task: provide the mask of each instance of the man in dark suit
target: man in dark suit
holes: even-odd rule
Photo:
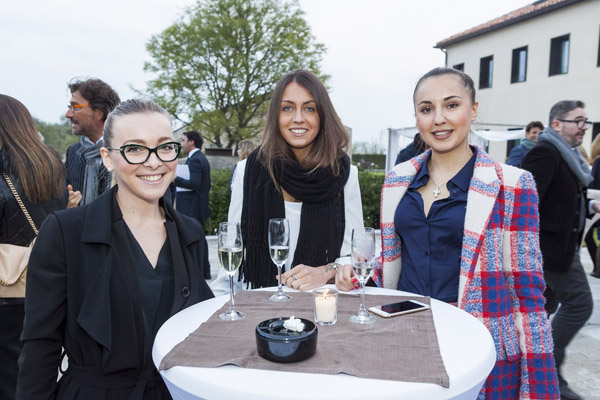
[[[576,147],[582,143],[585,132],[592,124],[587,118],[582,101],[561,101],[554,105],[550,112],[549,125],[538,137],[538,143],[526,154],[521,167],[532,172],[537,185],[539,197],[540,231],[540,244],[544,265],[544,276],[547,288],[544,294],[547,300],[546,309],[549,315],[556,312],[552,322],[554,345],[554,354],[559,380],[561,399],[580,399],[581,397],[568,387],[567,383],[560,373],[560,368],[565,356],[565,350],[570,341],[590,317],[593,307],[593,301],[589,285],[579,257],[579,251],[586,215],[600,211],[600,203],[586,198],[588,184],[592,181],[589,167]]]
[[[203,140],[199,132],[195,131],[183,132],[183,138],[181,143],[183,152],[188,156],[186,163],[189,169],[189,180],[178,176],[174,182],[176,187],[189,189],[184,191],[178,191],[176,197],[176,209],[186,215],[200,221],[205,226],[205,221],[209,216],[209,191],[211,186],[210,177],[210,166],[205,156],[201,151]],[[208,255],[208,246],[205,239],[206,247],[204,268],[204,279],[211,279],[210,266]]]

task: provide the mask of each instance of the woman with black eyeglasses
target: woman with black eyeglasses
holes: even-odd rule
[[[150,101],[128,100],[120,105],[109,115],[104,127],[105,146],[101,150],[104,166],[115,174],[117,185],[89,205],[50,215],[42,226],[30,260],[27,286],[28,293],[23,334],[24,348],[19,361],[20,371],[17,386],[17,398],[100,399],[166,399],[170,396],[151,359],[151,350],[157,330],[171,315],[189,306],[214,296],[202,277],[203,244],[204,234],[198,222],[173,210],[163,197],[175,174],[180,145],[173,141],[170,119],[164,110]],[[68,367],[57,383],[57,372],[62,360],[61,348],[68,358]]]

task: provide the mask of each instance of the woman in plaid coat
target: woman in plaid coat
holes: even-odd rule
[[[544,309],[542,261],[539,244],[538,198],[533,177],[529,172],[494,162],[484,151],[468,144],[470,126],[477,113],[473,81],[464,73],[449,68],[436,68],[423,76],[416,86],[414,97],[417,128],[431,149],[407,162],[398,165],[388,174],[382,190],[381,213],[382,254],[376,265],[373,279],[381,287],[404,290],[422,287],[424,294],[451,302],[480,320],[490,331],[496,346],[497,362],[479,394],[480,399],[559,399],[550,326]],[[443,256],[452,261],[442,268],[430,262],[438,251],[455,254],[456,258]],[[431,273],[429,281],[422,281],[423,270]],[[424,253],[424,257],[414,257],[416,248]],[[448,242],[436,239],[447,232]],[[452,277],[439,283],[440,274]],[[461,189],[460,177],[467,182]]]

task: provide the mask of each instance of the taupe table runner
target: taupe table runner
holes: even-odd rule
[[[268,318],[297,316],[314,321],[311,293],[293,293],[291,302],[275,303],[266,300],[271,293],[266,291],[241,291],[236,294],[236,309],[246,312],[246,318],[234,322],[220,320],[217,314],[229,308],[229,301],[180,343],[175,346],[161,361],[160,370],[168,369],[174,366],[215,367],[231,364],[241,367],[270,370],[328,374],[344,373],[366,378],[438,384],[449,388],[449,378],[442,360],[431,310],[390,318],[378,318],[374,324],[362,325],[349,322],[348,318],[358,310],[361,297],[341,294],[338,300],[338,322],[332,326],[319,326],[317,352],[313,357],[301,362],[288,364],[271,362],[260,357],[256,350],[255,327]],[[366,307],[395,302],[412,298],[403,296],[366,295]],[[419,301],[429,304],[429,297],[418,297]]]

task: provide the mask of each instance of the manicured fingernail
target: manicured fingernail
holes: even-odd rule
[[[356,277],[353,277],[352,280],[353,283],[356,283],[358,281]]]
[[[355,285],[354,288],[357,289],[359,288],[359,285]]]

